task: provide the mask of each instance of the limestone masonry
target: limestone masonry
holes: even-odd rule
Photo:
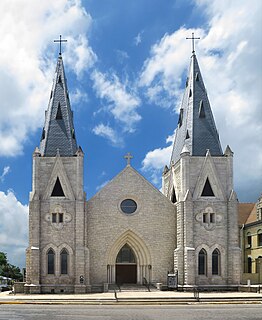
[[[107,289],[110,284],[120,285],[126,283],[141,284],[145,282],[166,284],[168,271],[174,274],[180,286],[191,288],[196,285],[205,286],[231,286],[239,284],[241,272],[241,254],[238,235],[238,202],[233,186],[233,153],[229,146],[222,152],[217,130],[196,56],[193,52],[176,132],[170,164],[164,168],[162,180],[162,194],[129,164],[122,171],[93,197],[87,201],[83,187],[83,151],[77,144],[62,57],[59,55],[52,89],[39,148],[35,149],[33,156],[33,179],[29,213],[29,245],[27,249],[27,275],[25,291],[33,293],[82,293]]]

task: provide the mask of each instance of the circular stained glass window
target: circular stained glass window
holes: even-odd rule
[[[126,199],[121,202],[120,207],[122,211],[123,212],[127,214],[131,214],[135,212],[137,208],[137,205],[135,201],[131,199]]]

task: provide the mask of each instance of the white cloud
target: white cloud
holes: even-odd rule
[[[262,2],[258,1],[216,1],[199,0],[196,4],[207,14],[207,30],[199,29],[195,30],[182,28],[171,35],[166,34],[161,40],[152,47],[150,57],[145,61],[140,78],[140,86],[145,87],[150,101],[163,106],[162,96],[166,96],[165,106],[169,107],[175,104],[177,109],[181,101],[181,82],[189,65],[189,42],[184,39],[194,33],[202,38],[196,45],[197,55],[219,132],[221,141],[223,145],[229,144],[235,153],[235,188],[241,190],[240,200],[246,197],[244,193],[250,190],[249,195],[258,196],[261,191],[258,187],[250,188],[250,186],[258,186],[258,181],[262,181],[262,127],[261,122],[262,116],[261,101],[262,95],[261,91],[262,83],[261,77],[262,63],[261,59],[262,51],[262,38],[258,36],[257,32],[262,26],[261,16]],[[151,158],[147,158],[147,167],[158,168],[154,162],[154,154],[151,154]]]
[[[141,33],[140,31],[134,39],[134,42],[137,47],[142,41],[142,36],[143,30]]]
[[[162,148],[158,148],[148,152],[142,162],[142,171],[147,172],[149,173],[151,178],[152,182],[158,185],[160,184],[161,180],[160,181],[161,173],[166,165],[169,165],[171,155],[172,151],[172,143],[173,139],[171,135],[166,139],[166,143],[170,144],[169,146]]]
[[[190,42],[186,41],[185,38],[195,31],[199,35],[201,36],[205,33],[200,29],[196,29],[198,30],[181,28],[172,34],[165,34],[159,42],[152,46],[149,58],[145,61],[140,75],[139,86],[146,88],[146,95],[150,102],[165,108],[174,108],[179,109],[179,106],[182,94],[181,85],[183,85],[182,80],[184,80],[185,73],[188,67]]]
[[[10,166],[5,166],[2,173],[0,177],[0,181],[3,182],[5,178],[5,177],[10,171]]]
[[[105,125],[101,123],[102,124],[97,125],[92,131],[97,135],[103,137],[107,139],[115,146],[122,146],[123,144],[123,140],[119,134],[113,129],[108,125]]]
[[[28,244],[28,205],[22,205],[17,199],[13,191],[10,190],[6,193],[0,191],[0,250],[8,253],[8,260],[13,264],[21,267],[25,266],[25,250]]]
[[[23,152],[23,146],[29,134],[35,131],[42,122],[42,116],[46,108],[55,67],[54,52],[59,52],[58,47],[52,41],[58,37],[57,30],[71,43],[63,45],[64,58],[67,62],[67,67],[71,69],[79,76],[83,70],[90,67],[94,62],[96,58],[85,37],[92,20],[83,8],[79,0],[62,0],[52,1],[2,0],[0,4],[0,35],[1,39],[0,46],[0,94],[1,98],[0,107],[0,156],[14,156]]]
[[[140,104],[140,99],[132,91],[128,89],[126,85],[121,83],[118,77],[114,73],[110,77],[96,70],[95,69],[92,73],[91,77],[94,82],[93,86],[99,98],[104,99],[108,102],[107,110],[110,111],[113,116],[117,121],[121,123],[124,132],[133,132],[135,129],[135,125],[141,120],[141,116],[137,113],[137,109]]]
[[[70,94],[70,100],[73,106],[74,105],[80,104],[80,102],[87,102],[88,100],[88,95],[86,94],[87,93],[82,91],[78,88]]]
[[[101,189],[105,186],[111,181],[109,180],[104,181],[103,183],[96,187],[96,189],[97,191]]]

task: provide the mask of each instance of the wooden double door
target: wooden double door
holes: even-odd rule
[[[116,264],[116,283],[120,285],[125,283],[136,284],[137,282],[137,265],[134,263],[130,263],[126,264],[122,263],[120,264]]]

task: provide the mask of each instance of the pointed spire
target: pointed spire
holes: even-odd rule
[[[178,124],[176,131],[171,159],[176,163],[180,158],[180,156],[185,144],[192,156],[206,156],[206,150],[209,149],[212,156],[223,156],[218,134],[212,112],[201,73],[195,53],[193,51],[185,90],[181,106]]]
[[[62,55],[59,55],[51,94],[47,112],[46,113],[45,123],[40,144],[40,151],[43,156],[55,157],[57,153],[58,148],[60,156],[74,156],[77,150],[77,145],[75,137],[75,132],[73,122],[73,114],[71,110],[67,86],[62,57]]]

